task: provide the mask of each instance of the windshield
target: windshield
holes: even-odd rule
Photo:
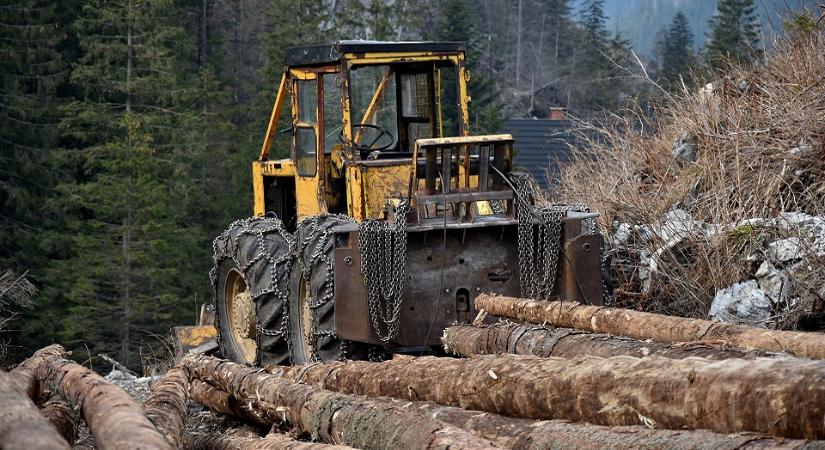
[[[381,133],[378,129],[370,127],[359,127],[358,124],[364,124],[375,125],[390,133],[392,141],[388,148],[396,148],[398,140],[397,110],[395,77],[391,67],[387,65],[371,65],[352,68],[350,72],[350,93],[353,125],[352,130],[354,140],[356,144],[362,144],[369,143]],[[382,136],[382,145],[390,139]]]

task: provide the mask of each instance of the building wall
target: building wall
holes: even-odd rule
[[[566,120],[534,119],[509,119],[500,132],[512,134],[515,140],[514,151],[514,164],[517,169],[530,172],[543,188],[547,188],[548,182],[558,171],[559,166],[568,162],[570,158],[570,152],[568,144],[573,142],[573,137],[569,134],[570,122]]]

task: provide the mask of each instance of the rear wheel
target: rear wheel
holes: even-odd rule
[[[366,346],[356,343],[339,339],[335,333],[334,312],[334,269],[332,255],[334,244],[333,227],[353,221],[345,216],[322,214],[304,219],[298,226],[295,235],[296,250],[290,267],[290,300],[289,331],[293,364],[344,359],[366,359]]]
[[[234,361],[249,364],[282,364],[288,362],[289,354],[287,330],[287,291],[289,255],[292,238],[285,230],[280,220],[274,217],[255,217],[236,221],[213,242],[214,266],[211,273],[216,311],[216,323],[219,344],[224,356]]]

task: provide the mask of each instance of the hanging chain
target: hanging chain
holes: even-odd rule
[[[521,172],[512,172],[510,176],[514,183],[517,206],[516,210],[518,221],[518,256],[522,297],[528,298],[545,299],[549,298],[554,289],[558,270],[558,263],[561,250],[561,237],[562,219],[570,212],[589,212],[589,208],[582,204],[550,204],[545,201],[533,177],[529,174]],[[581,225],[591,233],[595,232],[595,220],[587,218],[588,222]]]
[[[361,255],[361,270],[367,290],[368,304],[370,319],[376,334],[382,342],[388,342],[398,334],[401,305],[404,293],[404,279],[406,275],[407,240],[406,217],[410,207],[403,201],[395,210],[395,222],[371,219],[364,220],[358,225],[359,243],[359,251]]]

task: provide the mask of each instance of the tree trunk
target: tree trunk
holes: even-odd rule
[[[172,449],[169,444],[144,414],[140,406],[124,391],[93,372],[71,361],[54,356],[47,359],[36,371],[38,377],[56,388],[72,407],[81,411],[98,447],[103,450],[110,449]]]
[[[0,425],[0,448],[7,450],[17,449],[24,450],[41,450],[62,449],[68,450],[72,447],[65,441],[55,426],[44,417],[30,398],[22,391],[17,389],[10,376],[6,372],[0,371]]]
[[[753,359],[759,357],[775,356],[779,354],[756,350],[747,351],[724,348],[704,342],[677,344],[668,344],[645,342],[633,339],[590,333],[578,330],[546,327],[539,325],[507,323],[499,323],[488,326],[478,326],[458,325],[449,327],[445,330],[442,341],[447,352],[465,357],[477,355],[509,353],[513,354],[568,358],[585,355],[607,357],[623,355],[637,357],[643,357],[653,355],[674,359],[683,359],[689,357],[701,357],[706,359],[717,360],[736,358]]]
[[[48,359],[53,357],[60,358],[67,356],[67,352],[60,346],[55,344],[48,346],[36,351],[32,356],[21,363],[13,369],[9,374],[10,381],[16,389],[24,393],[33,401],[37,402],[42,396],[40,382],[35,373],[36,369]]]
[[[152,386],[151,392],[144,405],[144,411],[146,416],[173,447],[180,448],[184,441],[184,428],[188,411],[189,379],[188,371],[184,368],[174,367],[167,372],[163,377]]]
[[[775,352],[785,352],[801,357],[825,359],[825,333],[814,333],[768,330],[705,320],[676,317],[616,308],[584,305],[573,302],[550,302],[480,294],[475,301],[475,307],[490,314],[536,323],[584,330],[664,343],[705,341],[723,341],[729,345],[750,350],[758,349]]]
[[[74,444],[78,436],[78,429],[80,422],[80,418],[75,410],[58,394],[54,394],[40,407],[40,411],[43,416],[56,427],[59,432],[69,444]]]
[[[397,408],[378,404],[370,400],[312,388],[305,384],[292,382],[264,372],[234,363],[200,355],[186,355],[182,361],[194,378],[209,382],[235,397],[243,406],[251,411],[260,423],[269,425],[274,423],[287,422],[312,436],[313,440],[373,449],[420,448],[443,448],[468,449],[489,448],[493,445],[465,431],[424,416]]]
[[[352,447],[298,441],[282,434],[272,433],[263,438],[257,436],[245,435],[215,433],[213,434],[205,434],[192,437],[193,450],[351,450]]]
[[[539,419],[561,419],[605,425],[651,425],[656,428],[677,429],[707,429],[724,433],[751,431],[792,438],[823,438],[825,411],[825,367],[820,362],[785,358],[772,359],[708,361],[697,357],[677,360],[653,356],[644,358],[620,356],[610,358],[584,357],[569,359],[506,355],[502,356],[479,356],[466,359],[427,357],[415,358],[407,357],[379,363],[353,361],[325,363],[293,368],[269,367],[270,372],[345,393],[429,401],[439,404],[492,412],[508,416]]]
[[[390,402],[403,409],[409,409],[466,430],[503,448],[522,449],[602,449],[607,442],[612,450],[657,450],[665,448],[698,449],[797,449],[806,448],[806,442],[801,440],[784,440],[780,443],[771,438],[752,433],[720,434],[704,430],[693,431],[683,430],[654,430],[640,426],[622,426],[612,427],[569,422],[562,420],[539,421],[501,416],[496,414],[422,402],[411,402],[386,398],[376,398],[375,401]]]

